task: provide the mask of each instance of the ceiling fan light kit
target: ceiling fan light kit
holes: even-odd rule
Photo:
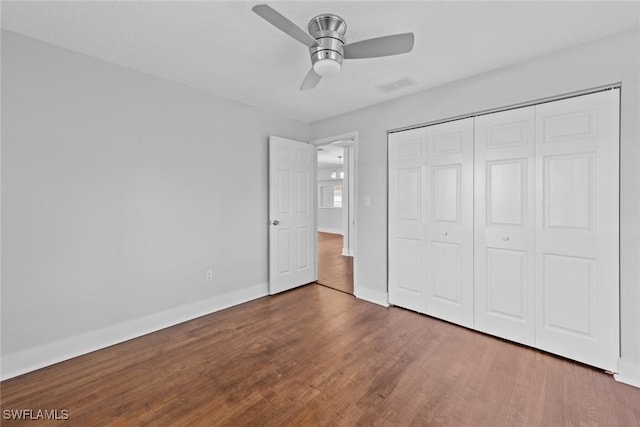
[[[306,45],[309,49],[311,58],[312,68],[307,74],[299,90],[306,90],[314,88],[319,82],[321,77],[339,74],[344,59],[352,59],[371,58],[401,54],[411,52],[415,40],[413,33],[407,33],[375,38],[345,45],[345,34],[347,27],[345,21],[337,15],[331,14],[321,14],[311,19],[308,25],[308,34],[295,24],[266,4],[253,6],[252,11],[291,37]]]
[[[313,63],[313,69],[315,73],[322,77],[327,76],[333,75],[337,75],[341,69],[341,62],[334,58],[326,57],[328,58],[318,59]]]

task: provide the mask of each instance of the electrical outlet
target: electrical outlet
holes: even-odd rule
[[[213,270],[209,269],[210,270],[206,270],[206,282],[212,282],[213,280]]]

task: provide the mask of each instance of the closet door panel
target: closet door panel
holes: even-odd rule
[[[534,278],[534,190],[535,110],[533,106],[480,116],[475,119],[475,227],[474,232],[475,326],[478,330],[529,345],[534,345],[535,286]]]
[[[418,239],[402,238],[398,237],[393,240],[391,249],[394,254],[394,262],[391,268],[394,287],[392,300],[392,304],[399,305],[419,311],[419,307],[409,307],[406,303],[402,304],[402,299],[397,297],[399,295],[412,296],[419,300],[424,293],[422,282],[420,278],[423,260],[422,241]]]
[[[473,119],[464,119],[426,127],[425,147],[427,184],[426,193],[426,313],[468,327],[473,327]]]
[[[526,187],[527,181],[526,171],[527,173],[528,158],[518,158],[498,161],[490,161],[486,163],[487,175],[487,221],[490,226],[522,226],[526,215],[525,216],[527,189]]]
[[[537,141],[536,146],[537,179],[536,186],[536,277],[538,293],[537,298],[536,347],[615,372],[619,353],[619,231],[618,227],[619,195],[619,90],[610,90],[536,106]]]
[[[487,283],[486,294],[486,300],[484,308],[486,312],[498,318],[505,318],[511,321],[526,322],[526,314],[525,305],[528,288],[527,272],[530,267],[527,263],[527,251],[493,248],[487,248],[485,253],[486,263],[486,279]]]
[[[431,285],[431,298],[435,299],[461,307],[462,302],[461,297],[461,276],[460,272],[461,252],[460,244],[445,242],[439,242],[431,240],[430,243],[430,249],[432,260],[430,279]]]
[[[432,167],[432,175],[431,179],[432,187],[432,197],[430,200],[433,221],[440,223],[459,223],[460,207],[460,195],[461,163],[451,164]]]
[[[426,296],[425,285],[425,172],[424,129],[416,129],[390,134],[388,138],[389,147],[389,244],[388,248],[389,282],[389,301],[392,304],[424,313]]]

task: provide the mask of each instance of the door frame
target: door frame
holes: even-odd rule
[[[359,289],[357,277],[357,264],[358,260],[357,255],[357,213],[358,182],[357,178],[358,132],[355,131],[328,137],[312,140],[309,144],[319,147],[347,140],[352,140],[341,144],[344,150],[345,160],[343,169],[345,173],[345,178],[347,189],[347,197],[346,222],[343,215],[343,222],[346,226],[344,231],[348,244],[346,254],[343,245],[343,255],[349,256],[353,256],[353,273],[354,295],[357,295]],[[317,231],[317,208],[315,218],[315,225]],[[317,191],[317,173],[315,178]],[[316,258],[317,256],[317,247],[316,249]]]

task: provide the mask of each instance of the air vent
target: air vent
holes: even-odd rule
[[[416,81],[408,77],[404,77],[400,79],[389,83],[376,86],[376,87],[381,93],[386,93],[397,90],[416,84]]]

